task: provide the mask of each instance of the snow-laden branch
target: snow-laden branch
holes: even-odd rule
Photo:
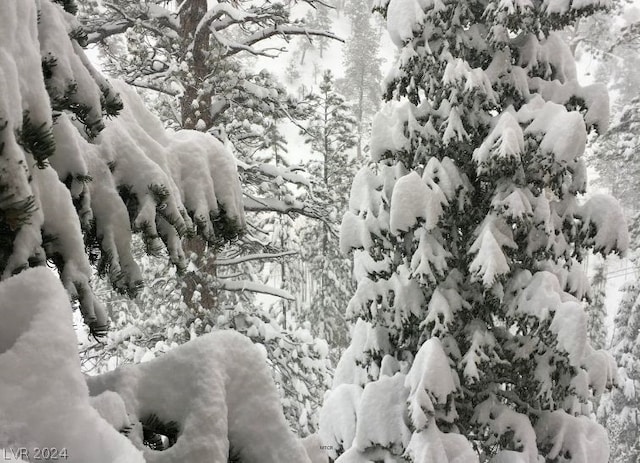
[[[90,44],[100,43],[109,37],[120,34],[125,32],[134,25],[134,22],[128,19],[118,19],[111,22],[108,22],[95,27],[92,31],[87,34],[87,43]]]
[[[240,41],[235,41],[224,39],[220,39],[220,35],[216,31],[212,30],[212,36],[227,48],[227,52],[222,56],[227,57],[232,56],[242,51],[246,51],[255,55],[261,55],[272,56],[266,52],[272,49],[259,50],[254,48],[255,45],[269,38],[276,36],[288,37],[289,36],[299,35],[325,37],[342,42],[345,41],[331,32],[317,29],[309,29],[305,27],[289,25],[278,25],[265,28],[252,34]]]
[[[298,254],[298,251],[289,250],[291,251],[285,251],[278,253],[260,253],[237,257],[232,259],[218,259],[215,264],[219,266],[224,266],[235,265],[246,262],[256,260],[262,260],[275,259]]]
[[[318,208],[297,200],[293,200],[288,202],[275,198],[270,198],[256,197],[244,191],[244,207],[245,211],[258,212],[276,212],[284,214],[299,214],[311,218],[324,221],[326,220],[322,211]]]
[[[273,287],[257,282],[245,280],[232,280],[234,281],[221,280],[220,283],[219,289],[229,291],[252,292],[270,295],[289,300],[295,300],[295,297],[289,292],[285,290]]]
[[[296,171],[304,171],[304,169],[300,167],[282,167],[271,164],[261,164],[251,165],[237,161],[239,171],[244,173],[258,175],[272,179],[275,179],[279,177],[288,182],[308,187],[311,187],[309,180]]]
[[[120,17],[99,25],[92,30],[91,24],[85,26],[89,29],[87,44],[98,43],[111,36],[123,33],[136,24],[158,35],[178,34],[178,23],[169,19],[170,12],[162,7],[155,5],[153,9],[142,10],[134,16],[130,15],[117,5],[110,3],[104,3],[104,6],[117,13]],[[165,19],[160,26],[166,27],[166,31],[160,29],[150,22],[161,18]],[[164,11],[164,14],[158,14],[159,10]]]

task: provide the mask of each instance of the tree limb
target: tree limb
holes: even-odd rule
[[[289,250],[291,251],[285,251],[278,253],[265,253],[253,254],[239,257],[231,259],[218,259],[215,263],[219,266],[232,265],[236,265],[245,262],[256,260],[276,259],[279,258],[298,254],[298,251]]]

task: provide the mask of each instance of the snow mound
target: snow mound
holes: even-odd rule
[[[543,412],[535,427],[540,447],[549,448],[545,458],[552,460],[565,455],[571,455],[571,460],[587,463],[597,463],[609,461],[609,444],[606,430],[599,424],[584,415],[576,417],[568,414],[562,410],[557,410],[552,412]]]
[[[427,230],[435,228],[443,212],[443,204],[448,204],[444,194],[437,185],[427,185],[415,171],[402,177],[396,182],[391,200],[390,213],[390,228],[392,232],[397,233],[403,231],[407,231],[415,225],[419,219],[423,219]]]
[[[320,436],[323,444],[327,449],[328,456],[333,459],[337,458],[339,449],[346,449],[351,447],[356,434],[356,419],[358,406],[363,391],[361,387],[354,384],[340,384],[332,390],[326,392],[319,419],[320,429]]]
[[[146,363],[126,366],[102,375],[88,378],[87,382],[93,396],[110,390],[120,394],[129,414],[136,421],[153,415],[164,422],[175,422],[180,430],[176,444],[161,452],[145,449],[146,462],[226,462],[230,451],[246,463],[299,463],[310,462],[303,445],[290,431],[281,409],[278,394],[261,351],[246,337],[231,331],[218,331],[198,338]]]
[[[581,232],[586,236],[586,244],[593,246],[596,252],[600,252],[606,255],[613,251],[625,253],[629,245],[629,239],[626,221],[621,207],[618,201],[610,195],[604,194],[595,194],[588,199],[579,209],[576,216],[582,219],[582,223]]]
[[[76,339],[72,324],[71,309],[67,294],[55,274],[45,267],[25,271],[0,283],[0,370],[4,373],[0,379],[0,448],[17,450],[22,447],[66,449],[69,462],[84,463],[141,463],[145,461],[141,452],[123,435],[114,428],[92,407],[86,382],[80,370]],[[113,407],[114,413],[106,412],[106,405],[101,411],[107,415],[113,415],[110,420],[118,421],[117,407]],[[99,398],[98,403],[117,402],[113,396]]]
[[[372,447],[394,448],[398,451],[407,445],[411,436],[411,432],[405,423],[404,417],[406,408],[406,402],[409,390],[404,387],[405,375],[398,373],[391,377],[385,375],[374,382],[368,383],[364,389],[358,406],[356,432],[354,446],[362,452]]]

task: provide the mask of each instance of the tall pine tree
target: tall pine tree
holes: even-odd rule
[[[605,304],[606,298],[606,286],[607,278],[606,271],[607,267],[605,262],[601,262],[596,267],[595,272],[591,280],[591,296],[589,304],[587,308],[587,328],[590,342],[594,348],[599,349],[605,348],[607,333],[605,323],[607,313]]]
[[[611,444],[611,461],[622,463],[628,463],[637,462],[640,458],[640,433],[638,425],[640,418],[640,397],[638,390],[640,382],[640,288],[636,281],[623,287],[623,297],[614,320],[614,330],[611,350],[619,367],[619,387],[607,394],[601,402],[598,412],[599,418],[609,433]]]
[[[396,66],[386,81],[386,104],[373,120],[371,154],[376,166],[359,171],[353,183],[349,209],[342,222],[341,246],[353,249],[357,290],[346,311],[354,323],[352,342],[337,366],[333,389],[326,399],[320,420],[322,437],[340,463],[362,461],[559,461],[607,461],[608,453],[606,431],[590,419],[592,397],[600,395],[613,376],[610,356],[592,348],[587,339],[587,320],[582,303],[589,288],[579,264],[589,249],[605,254],[626,249],[628,240],[620,208],[613,198],[599,194],[582,203],[578,198],[586,189],[586,170],[583,154],[589,129],[606,129],[608,98],[603,86],[580,87],[571,51],[556,32],[603,6],[600,2],[538,2],[483,0],[445,1],[382,0],[376,7],[385,16],[390,37],[399,49]]]
[[[355,0],[347,4],[345,11],[351,23],[351,32],[346,42],[344,52],[345,78],[340,81],[339,89],[350,100],[354,101],[354,113],[358,126],[357,157],[361,158],[365,134],[368,133],[372,115],[380,107],[381,60],[379,56],[380,42],[379,28],[373,24],[374,17],[370,14],[371,4],[368,0]]]
[[[348,187],[355,171],[354,162],[348,158],[348,150],[354,147],[356,141],[355,122],[343,97],[336,92],[332,72],[325,71],[318,93],[308,95],[305,102],[309,109],[309,117],[305,128],[302,133],[316,158],[308,162],[308,170],[317,181],[313,186],[313,193],[320,202],[328,206],[326,222],[305,220],[300,231],[301,241],[305,244],[301,256],[305,263],[309,292],[307,313],[303,318],[310,321],[313,329],[333,345],[346,345],[347,330],[343,310],[353,290],[351,284],[351,266],[349,260],[341,254],[337,233],[339,218],[347,208]]]

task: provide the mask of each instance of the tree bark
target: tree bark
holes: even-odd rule
[[[185,79],[185,88],[181,103],[182,127],[186,129],[198,129],[203,130],[211,128],[213,124],[212,116],[209,109],[211,102],[211,94],[203,91],[205,87],[204,83],[209,72],[209,48],[210,30],[205,27],[197,32],[197,27],[207,11],[207,0],[187,0],[187,4],[180,10],[180,16],[182,47],[181,54],[189,65],[189,71],[191,75],[189,79]],[[198,120],[202,120],[203,124],[198,124]],[[191,57],[187,56],[191,50]]]

